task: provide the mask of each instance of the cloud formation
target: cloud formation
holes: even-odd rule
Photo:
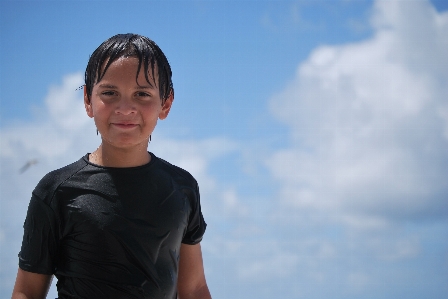
[[[447,250],[448,244],[437,237],[439,233],[447,231],[448,201],[448,137],[447,133],[448,31],[448,13],[439,13],[426,1],[375,1],[370,22],[373,30],[372,38],[349,44],[321,46],[312,51],[308,59],[299,65],[296,75],[283,90],[271,98],[269,108],[276,120],[286,125],[289,131],[289,144],[271,154],[266,164],[278,186],[275,206],[269,223],[277,233],[277,248],[263,261],[255,261],[246,268],[244,274],[254,268],[274,276],[280,267],[304,285],[313,286],[310,291],[292,287],[289,295],[299,298],[337,298],[380,296],[406,296],[418,298],[427,284],[434,284],[434,296],[440,299],[443,292],[435,281],[427,276],[448,278],[448,274],[443,266],[435,266],[437,261],[446,266],[448,262]],[[284,267],[281,260],[268,264],[279,256],[287,257],[289,267]],[[421,268],[413,273],[406,272],[404,266]],[[434,265],[429,268],[420,264]],[[433,255],[430,247],[438,253]]]
[[[436,220],[446,218],[448,211],[446,199],[448,192],[448,156],[446,83],[448,79],[448,13],[438,14],[427,1],[376,1],[371,21],[374,31],[373,37],[364,41],[346,45],[322,46],[313,51],[308,59],[299,66],[296,76],[284,91],[272,98],[270,108],[275,117],[290,128],[292,146],[274,154],[268,165],[282,185],[281,197],[285,205],[299,209],[310,209],[322,212],[337,211],[336,221],[355,227],[380,227],[391,221]]]

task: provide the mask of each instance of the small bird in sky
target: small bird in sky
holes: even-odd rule
[[[38,162],[38,160],[36,159],[31,159],[33,160],[29,160],[24,166],[20,168],[19,173],[22,174],[24,172],[33,165],[37,164]]]

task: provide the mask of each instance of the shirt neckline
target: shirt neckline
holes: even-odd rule
[[[115,171],[132,170],[136,170],[146,168],[152,165],[158,158],[151,152],[147,152],[150,154],[151,158],[149,162],[145,164],[137,166],[127,167],[116,167],[104,166],[96,164],[90,161],[89,160],[89,155],[92,153],[88,153],[81,158],[88,164],[96,168],[111,170]]]

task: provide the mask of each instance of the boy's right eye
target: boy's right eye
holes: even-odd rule
[[[115,95],[115,92],[111,91],[104,91],[100,94],[107,96],[111,96]]]

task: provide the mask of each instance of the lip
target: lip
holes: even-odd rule
[[[112,125],[119,128],[124,129],[130,129],[134,128],[138,126],[138,124],[130,123],[113,123],[110,125]]]

